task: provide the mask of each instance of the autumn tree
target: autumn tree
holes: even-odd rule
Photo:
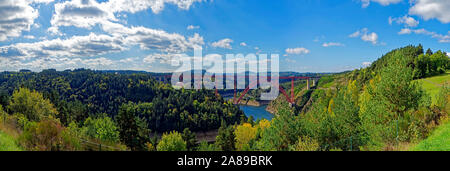
[[[235,134],[236,143],[235,144],[236,150],[242,151],[245,150],[250,150],[252,145],[251,141],[255,139],[257,134],[257,128],[252,126],[250,123],[244,123],[241,125],[239,125],[236,127]]]

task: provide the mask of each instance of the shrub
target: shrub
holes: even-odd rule
[[[161,139],[161,140],[157,146],[157,151],[185,151],[187,150],[186,143],[183,139],[181,134],[175,131],[168,133],[164,133]]]
[[[320,147],[318,142],[316,142],[318,141],[310,138],[310,137],[304,136],[306,137],[299,137],[298,141],[292,148],[292,150],[297,151],[317,151],[319,148]]]
[[[28,150],[47,151],[73,150],[76,150],[79,145],[74,137],[69,132],[65,132],[65,128],[61,125],[59,121],[52,118],[48,118],[43,120],[39,122],[31,122],[27,125],[26,125],[22,134],[19,138],[19,142],[21,143],[23,147],[27,148]]]

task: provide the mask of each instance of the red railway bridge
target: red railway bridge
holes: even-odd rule
[[[256,88],[259,84],[259,79],[264,78],[267,80],[277,79],[282,80],[290,80],[291,82],[290,95],[288,95],[285,89],[281,86],[279,82],[278,81],[278,85],[271,86],[274,87],[278,87],[279,91],[280,92],[284,95],[286,99],[290,104],[294,104],[294,81],[297,80],[306,80],[307,84],[306,88],[309,89],[312,87],[314,87],[317,81],[320,77],[294,76],[236,76],[232,75],[226,76],[218,76],[214,75],[210,78],[213,78],[216,85],[214,87],[216,95],[219,96],[217,83],[215,80],[216,78],[221,77],[225,78],[228,77],[234,77],[234,90],[233,103],[235,104],[239,104],[243,97],[247,94],[250,89],[252,89]],[[239,97],[237,97],[237,78],[240,77],[244,77],[246,81],[248,79],[249,79],[249,83]],[[156,76],[158,77],[160,81],[165,81],[170,79],[172,75],[165,75],[163,76]],[[192,77],[194,81],[195,80],[201,80],[205,77],[201,76],[194,77],[196,76]],[[201,86],[202,82],[197,82],[197,88],[203,86]],[[181,75],[179,80],[182,82],[183,80],[183,76]],[[312,84],[311,86],[311,82],[312,80]]]

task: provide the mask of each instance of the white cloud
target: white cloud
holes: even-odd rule
[[[447,52],[447,56],[450,57],[450,52]]]
[[[360,0],[362,4],[362,7],[365,8],[369,6],[370,4],[370,2],[376,2],[384,6],[390,5],[391,4],[395,4],[400,2],[403,0]]]
[[[55,34],[59,33],[58,27],[65,26],[71,26],[89,29],[98,24],[103,24],[105,23],[119,21],[114,14],[121,15],[120,12],[128,12],[133,13],[150,9],[155,13],[158,13],[163,10],[166,3],[177,5],[181,9],[188,10],[193,3],[204,1],[202,0],[141,0],[137,1],[123,0],[108,0],[110,1],[100,3],[95,0],[72,0],[70,1],[61,2],[55,4],[55,12],[51,20],[52,27],[49,28],[48,31]],[[193,28],[197,28],[199,26],[192,26]]]
[[[289,63],[296,63],[296,60],[288,59],[290,58],[285,58],[285,61]]]
[[[160,61],[158,62],[163,63],[170,64],[171,60],[176,60],[181,59],[181,56],[183,55],[177,54],[173,54],[169,53],[165,54],[159,53],[154,53],[147,56],[143,59],[143,62],[148,63],[153,63],[157,61]]]
[[[157,0],[135,1],[113,0],[101,3],[94,0],[73,0],[69,1],[58,1],[55,5],[55,10],[50,22],[51,26],[48,31],[57,35],[66,35],[59,31],[59,27],[72,26],[80,28],[90,29],[97,25],[99,25],[103,32],[102,34],[92,33],[82,36],[74,36],[67,38],[58,38],[51,40],[41,37],[38,42],[28,43],[17,43],[8,45],[0,46],[0,62],[2,65],[0,69],[5,68],[11,70],[19,68],[52,68],[74,66],[78,66],[113,65],[120,63],[133,62],[128,58],[116,61],[110,60],[104,57],[91,59],[85,59],[91,57],[97,57],[104,54],[121,52],[137,45],[144,50],[159,51],[163,53],[178,53],[185,52],[195,47],[204,45],[203,37],[196,33],[190,37],[185,36],[175,33],[169,33],[163,30],[154,29],[143,27],[127,27],[117,22],[124,23],[118,20],[115,15],[125,15],[120,12],[129,12],[133,13],[151,8],[154,13],[158,13],[164,8],[164,4],[173,4],[184,10],[188,10],[194,2],[199,2],[203,0]],[[38,23],[32,22],[38,17],[38,11],[32,8],[31,3],[52,3],[54,0],[0,0],[0,23],[9,23],[7,24],[0,24],[0,41],[5,40],[9,37],[19,37],[22,31],[41,27]],[[23,37],[31,40],[34,36],[28,35]],[[195,29],[199,26],[193,26]],[[138,60],[142,63],[142,59]]]
[[[417,0],[415,1],[414,2],[414,6],[412,6],[409,10],[409,14],[421,16],[422,18],[426,20],[433,19],[437,19],[443,23],[450,23],[450,1],[448,0]]]
[[[364,41],[371,42],[373,43],[371,44],[376,44],[378,39],[378,35],[376,33],[372,32],[372,33],[362,35],[361,39]]]
[[[303,47],[298,47],[296,48],[288,48],[284,51],[288,54],[306,54],[310,53],[310,50],[307,49]]]
[[[233,40],[228,38],[227,38],[220,40],[216,42],[213,42],[212,45],[211,43],[212,47],[216,47],[228,49],[232,49],[231,42],[232,44]]]
[[[368,67],[373,63],[371,62],[362,62],[362,66],[364,67]]]
[[[28,39],[34,39],[36,38],[32,35],[26,35],[24,36],[23,37],[23,38]]]
[[[101,58],[97,58],[91,59],[81,60],[81,63],[87,65],[91,66],[108,65],[112,65],[114,62],[113,61],[103,57],[99,57]]]
[[[408,28],[405,28],[401,29],[401,31],[397,34],[409,34],[413,31],[412,30]]]
[[[87,36],[74,36],[70,38],[62,40],[58,38],[51,40],[44,40],[39,42],[29,43],[19,43],[11,45],[5,46],[0,47],[0,56],[19,59],[26,59],[33,58],[46,57],[50,56],[56,58],[60,57],[93,56],[101,55],[113,52],[119,52],[125,50],[124,41],[122,38],[116,38],[111,36],[105,35],[97,35],[92,33]]]
[[[431,37],[436,39],[441,43],[449,43],[450,41],[450,31],[445,35],[439,34],[435,32],[429,31],[425,29],[415,29],[403,28],[398,34],[402,35],[405,34],[412,34],[410,33],[421,34],[431,36]]]
[[[80,68],[103,69],[112,69],[120,63],[119,61],[114,61],[103,57],[87,59],[75,58],[62,58],[44,57],[40,58],[30,61],[24,61],[5,58],[2,59],[0,56],[0,70],[16,70],[24,68],[33,70],[34,71],[39,71],[43,69],[53,68],[61,70],[70,69]]]
[[[199,26],[189,25],[187,28],[187,30],[199,29],[201,27]]]
[[[0,41],[4,41],[10,37],[19,37],[23,31],[29,31],[31,26],[34,22],[34,20],[39,16],[38,11],[29,5],[29,1],[25,0],[0,0]]]
[[[241,41],[240,46],[246,46],[248,45],[244,42],[242,42]]]
[[[138,44],[141,49],[148,50],[158,50],[166,52],[179,53],[184,52],[191,48],[203,44],[203,38],[196,34],[187,41],[185,37],[181,35],[174,33],[168,33],[162,30],[156,30],[143,27],[133,27],[128,30],[128,34],[124,35],[126,38],[126,42],[130,44]]]
[[[42,3],[47,4],[52,2],[55,0],[28,0],[32,2],[30,3]]]
[[[344,46],[344,44],[337,42],[326,42],[322,44],[323,47],[327,47],[338,46]]]
[[[349,37],[354,38],[360,37],[362,41],[370,42],[374,45],[378,43],[378,36],[375,32],[371,32],[371,34],[367,28],[363,28],[363,29],[357,31],[349,35]]]
[[[133,27],[129,28],[117,23],[106,22],[102,24],[102,29],[106,32],[119,38],[124,36],[126,45],[139,45],[141,49],[148,50],[157,50],[166,52],[179,53],[184,52],[197,46],[200,46],[204,44],[203,37],[196,33],[191,37],[187,38],[179,34],[173,33],[168,33],[164,30],[160,30],[152,29],[144,27]]]
[[[391,23],[396,22],[398,24],[403,24],[408,27],[416,27],[419,23],[419,21],[418,21],[413,18],[409,16],[405,15],[406,16],[395,18],[389,17],[389,24],[393,24]]]
[[[136,1],[124,0],[110,0],[110,1],[106,3],[109,9],[114,12],[127,12],[134,13],[145,10],[149,9],[149,8],[156,14],[160,12],[164,9],[166,3],[175,5],[179,8],[185,10],[189,10],[192,5],[192,4],[196,2],[201,2],[205,0],[140,0]]]
[[[196,33],[191,37],[187,37],[174,33],[168,33],[162,30],[156,30],[143,27],[133,27],[129,28],[117,23],[106,22],[102,26],[103,31],[112,35],[103,34],[99,35],[92,33],[86,36],[75,36],[65,39],[42,40],[42,41],[30,43],[19,43],[0,47],[0,56],[9,58],[25,60],[32,58],[40,58],[50,56],[54,58],[71,57],[89,57],[112,53],[120,52],[128,49],[132,46],[137,45],[144,50],[154,50],[169,53],[179,53],[184,52],[204,44],[203,37]]]
[[[54,15],[52,17],[50,22],[52,26],[48,30],[52,33],[58,33],[58,27],[65,26],[72,26],[82,28],[90,29],[94,26],[101,23],[110,21],[117,21],[117,20],[112,12],[110,12],[104,3],[101,4],[94,0],[74,0],[70,1],[62,2],[54,5],[55,11]]]

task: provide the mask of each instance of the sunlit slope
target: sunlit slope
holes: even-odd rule
[[[413,148],[412,150],[417,151],[450,151],[450,122],[447,121],[446,123],[440,126],[435,130],[432,133],[429,137],[422,141]]]
[[[0,151],[21,151],[22,149],[17,145],[15,140],[10,136],[0,131]]]
[[[446,84],[449,85],[450,83],[450,71],[447,71],[446,73],[439,75],[422,79],[416,80],[422,84],[424,90],[430,95],[432,99],[432,103],[435,104],[436,100],[436,95],[438,94],[441,87]]]

